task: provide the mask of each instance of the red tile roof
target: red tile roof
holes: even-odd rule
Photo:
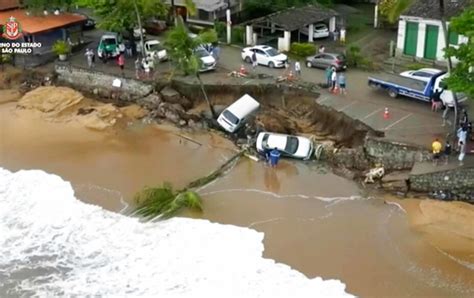
[[[18,8],[19,6],[19,0],[0,0],[0,11],[9,9]]]
[[[85,21],[87,19],[82,15],[76,14],[62,13],[58,15],[50,14],[46,16],[38,16],[26,15],[25,10],[17,9],[18,10],[0,11],[0,24],[5,24],[10,17],[14,17],[20,24],[23,33],[27,33],[32,34],[56,28],[59,28],[68,25]]]

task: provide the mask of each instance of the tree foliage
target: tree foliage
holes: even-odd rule
[[[58,8],[62,9],[69,10],[75,2],[75,0],[24,0],[20,3],[25,6],[26,6],[28,10],[35,14],[41,13],[45,10]]]
[[[466,43],[461,43],[458,48],[450,47],[446,49],[446,57],[453,57],[457,58],[459,62],[445,82],[447,83],[449,89],[459,92],[463,92],[469,96],[472,100],[474,97],[474,22],[474,7],[471,7],[459,16],[451,19],[449,29],[451,31],[464,36],[468,39]]]
[[[397,22],[401,14],[412,5],[413,1],[414,0],[381,0],[383,1],[379,2],[378,9],[379,7],[380,14],[386,18],[388,22],[392,24]]]
[[[100,27],[106,30],[120,32],[125,30],[129,30],[137,26],[137,19],[134,6],[134,1],[136,1],[139,13],[142,19],[145,20],[155,17],[162,17],[167,16],[169,8],[164,2],[163,0],[76,0],[79,5],[93,9],[94,13],[95,14],[100,17],[99,26]]]
[[[250,17],[256,17],[283,10],[292,7],[296,7],[305,5],[318,3],[326,6],[330,6],[333,2],[332,0],[246,0],[244,3],[244,9],[246,10]]]

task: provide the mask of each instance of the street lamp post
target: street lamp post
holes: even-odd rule
[[[441,22],[445,44],[445,48],[449,48],[449,40],[447,27],[445,19],[445,12],[444,1],[446,0],[439,0],[439,6],[440,10]],[[454,115],[453,132],[454,132],[453,136],[455,136],[457,131],[458,117],[458,101],[457,97],[456,92],[451,92],[453,93],[454,109]],[[452,61],[450,56],[448,56],[447,59],[448,74],[451,74],[452,68]],[[455,2],[455,0],[451,0],[449,1]],[[445,108],[448,109],[448,107]]]
[[[140,40],[141,52],[142,58],[147,56],[145,54],[144,42],[143,31],[141,21],[141,19],[137,4],[137,0],[133,0],[134,7],[137,18],[138,25],[140,34]],[[132,33],[132,37],[133,39],[133,35]]]
[[[231,0],[227,0],[226,18],[227,34],[227,44],[230,44],[231,42],[231,24],[232,26],[231,19],[230,1]]]

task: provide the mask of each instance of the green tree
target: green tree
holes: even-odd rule
[[[168,7],[163,0],[93,0],[77,0],[78,5],[93,9],[95,15],[100,16],[99,27],[106,30],[118,32],[127,31],[131,31],[135,27],[139,25],[137,20],[136,9],[141,19],[145,20],[154,17],[165,17],[168,13]]]
[[[452,47],[446,48],[445,53],[446,57],[454,57],[459,60],[459,62],[445,81],[451,90],[459,92],[463,92],[468,95],[471,99],[474,98],[474,17],[474,7],[471,7],[464,11],[460,16],[452,18],[450,23],[449,30],[456,33],[464,36],[468,39],[466,43],[460,44],[458,48]]]
[[[205,31],[194,38],[189,36],[189,32],[182,19],[179,15],[177,18],[177,25],[168,32],[164,44],[167,49],[170,58],[177,70],[181,71],[186,75],[193,75],[198,79],[202,92],[214,119],[216,118],[216,114],[205,90],[204,85],[200,77],[201,59],[195,55],[195,49],[204,44],[209,43],[213,43],[217,41],[217,33],[213,30]]]
[[[386,18],[388,22],[392,24],[397,22],[401,14],[411,6],[413,2],[413,0],[382,0],[378,5],[379,10],[381,15],[385,17]]]
[[[66,9],[64,10],[69,10],[75,2],[75,0],[25,0],[21,1],[22,6],[23,5],[34,14],[39,14],[43,12],[45,10],[57,8]]]

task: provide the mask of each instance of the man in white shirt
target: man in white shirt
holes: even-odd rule
[[[299,61],[296,61],[294,66],[296,75],[299,76],[301,76],[301,66]]]

